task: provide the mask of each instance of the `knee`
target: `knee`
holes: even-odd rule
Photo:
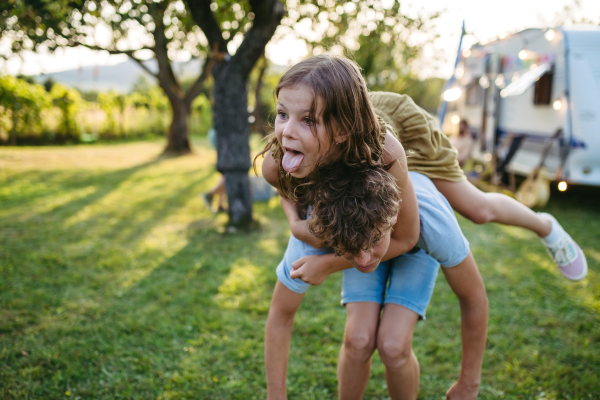
[[[469,208],[465,216],[475,224],[484,224],[490,222],[494,220],[494,213],[492,207],[484,196],[481,202],[475,207]]]
[[[367,359],[371,357],[375,349],[375,340],[374,336],[365,331],[360,331],[356,332],[347,332],[344,336],[344,349],[348,357],[355,359]]]
[[[282,307],[276,304],[272,303],[268,314],[267,321],[267,325],[287,325],[291,326],[293,323],[297,309],[288,307]]]
[[[412,353],[412,347],[410,343],[406,343],[396,338],[379,338],[377,342],[377,348],[383,363],[388,368],[398,368],[406,364],[410,360]]]

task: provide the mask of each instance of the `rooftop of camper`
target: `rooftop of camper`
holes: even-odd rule
[[[575,26],[548,28],[529,28],[515,33],[499,36],[494,40],[487,41],[483,40],[474,44],[471,49],[479,49],[502,42],[519,38],[528,42],[545,36],[547,40],[558,39],[561,33],[569,35],[570,41],[583,42],[588,46],[598,47],[600,50],[600,26],[584,25],[579,26]]]

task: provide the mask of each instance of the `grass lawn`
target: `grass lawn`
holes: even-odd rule
[[[289,231],[277,199],[255,205],[255,216],[262,228],[254,233],[234,235],[224,233],[225,216],[213,217],[197,196],[219,180],[214,170],[215,155],[205,142],[197,141],[194,155],[175,158],[159,158],[163,142],[45,148],[0,148],[0,399],[264,399],[266,394],[263,367],[263,330],[275,279],[275,269],[286,247]],[[587,252],[590,273],[583,282],[570,283],[557,272],[534,233],[493,224],[479,227],[461,218],[460,223],[469,241],[487,287],[490,301],[490,322],[480,399],[600,399],[600,189],[578,187],[564,193],[554,192],[548,208]],[[290,399],[336,399],[336,364],[346,315],[339,303],[341,276],[331,276],[322,286],[311,288],[296,318],[288,377]],[[457,301],[440,273],[426,322],[418,323],[413,346],[421,364],[420,399],[440,399],[458,376],[460,365],[460,315]],[[382,363],[376,354],[365,399],[388,399]]]

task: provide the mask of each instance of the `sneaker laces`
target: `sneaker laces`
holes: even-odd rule
[[[555,244],[551,245],[547,245],[547,247],[550,252],[552,257],[557,264],[561,266],[564,266],[570,263],[575,259],[577,255],[575,250],[571,244],[572,239],[566,233],[561,240]]]

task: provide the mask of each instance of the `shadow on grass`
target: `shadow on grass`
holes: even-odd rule
[[[272,232],[257,232],[246,235],[223,235],[203,220],[190,223],[187,229],[187,244],[127,289],[112,288],[109,280],[103,281],[94,304],[86,304],[84,299],[70,299],[80,307],[72,307],[67,312],[47,317],[38,331],[29,335],[28,346],[21,347],[30,355],[26,357],[19,356],[19,348],[12,348],[4,361],[16,372],[30,372],[34,378],[24,382],[8,376],[13,391],[46,398],[63,397],[63,392],[56,389],[68,387],[73,396],[101,398],[155,398],[159,396],[197,398],[247,398],[265,385],[257,380],[262,374],[262,348],[256,345],[262,342],[263,328],[274,280],[273,271],[285,248],[287,241],[284,235],[274,236]],[[267,257],[257,244],[266,239],[275,248]],[[57,343],[40,345],[47,338],[62,338]],[[144,254],[140,263],[149,262],[156,254]],[[55,381],[53,386],[34,384],[38,381]]]
[[[91,186],[96,186],[93,192],[85,196],[63,204],[44,213],[35,214],[35,218],[50,214],[59,213],[63,210],[68,209],[70,213],[75,213],[80,209],[101,199],[112,191],[134,174],[165,159],[167,157],[156,157],[156,158],[141,164],[131,167],[112,171],[84,170],[58,171],[25,171],[12,173],[8,178],[4,179],[3,185],[8,186],[13,185],[17,182],[26,182],[28,186],[20,186],[18,192],[13,192],[7,199],[6,205],[17,204],[25,206],[35,201],[51,198],[67,190],[79,189]],[[39,190],[42,184],[44,190]]]

